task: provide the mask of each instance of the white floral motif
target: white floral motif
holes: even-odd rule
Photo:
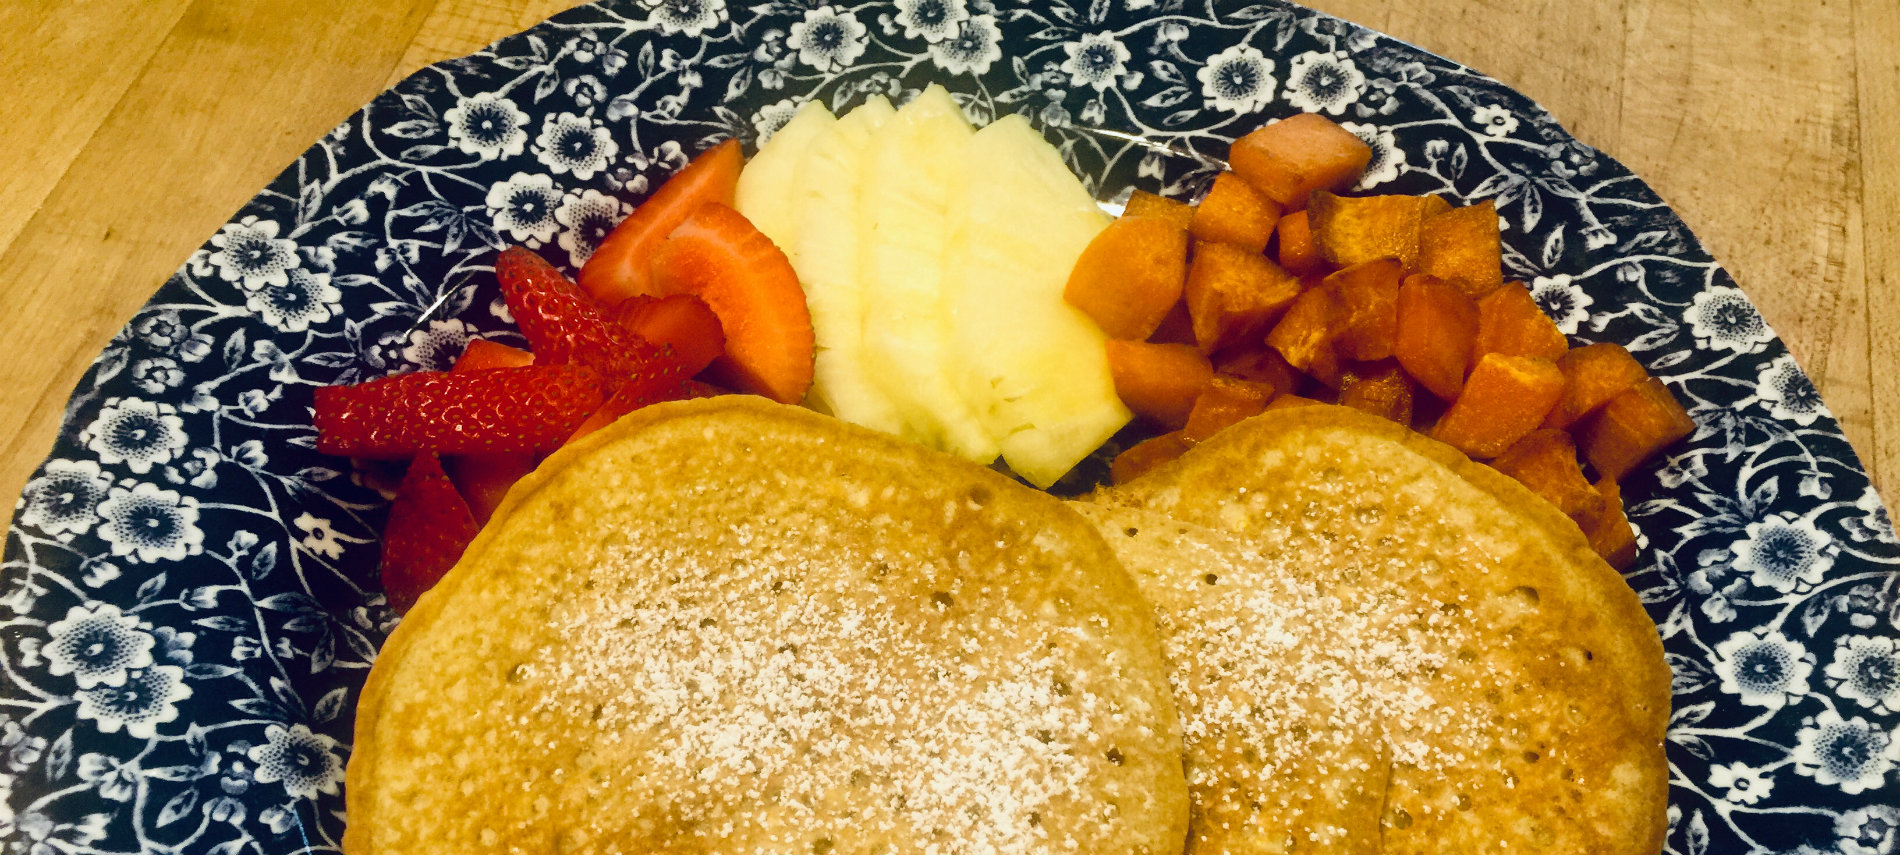
[[[1824,672],[1840,696],[1881,713],[1900,712],[1900,644],[1892,637],[1852,635],[1840,640],[1833,659]]]
[[[1400,148],[1392,131],[1373,125],[1347,122],[1340,125],[1365,142],[1371,150],[1371,157],[1361,179],[1356,186],[1356,190],[1367,190],[1397,178],[1403,170],[1407,161],[1405,151]]]
[[[1721,691],[1738,695],[1742,704],[1778,709],[1788,703],[1791,696],[1798,697],[1809,692],[1808,678],[1813,670],[1813,659],[1802,646],[1776,631],[1760,635],[1746,631],[1735,634],[1715,647],[1716,657],[1714,670],[1721,679]]]
[[[1588,310],[1594,301],[1573,279],[1570,274],[1557,274],[1552,276],[1541,276],[1533,278],[1530,289],[1531,296],[1547,316],[1551,317],[1559,329],[1567,335],[1576,335],[1580,325],[1589,319],[1590,315]]]
[[[1498,105],[1485,105],[1475,108],[1472,117],[1472,123],[1484,133],[1493,137],[1505,137],[1517,130],[1518,120],[1508,108]]]
[[[1899,543],[1889,512],[1871,485],[1864,489],[1862,496],[1853,505],[1863,516],[1846,520],[1844,526],[1854,540],[1859,542],[1876,541],[1890,544]]]
[[[131,398],[116,398],[108,401],[98,416],[81,434],[80,439],[88,449],[99,455],[100,462],[105,465],[125,464],[135,474],[149,473],[153,466],[168,463],[185,450],[189,441],[183,429],[183,422],[172,405]]]
[[[820,71],[837,71],[848,67],[864,54],[868,40],[868,29],[851,14],[826,6],[805,11],[802,22],[792,24],[786,42],[787,46],[798,51],[800,62]]]
[[[247,298],[247,306],[257,312],[269,325],[285,332],[303,332],[313,324],[329,321],[339,310],[341,292],[330,283],[330,274],[296,269],[291,272],[285,285],[270,285],[250,293]]]
[[[1828,414],[1828,410],[1812,382],[1789,355],[1784,354],[1762,369],[1759,376],[1756,395],[1776,418],[1809,427],[1819,418]]]
[[[1712,350],[1728,350],[1737,353],[1754,353],[1774,339],[1775,335],[1743,293],[1734,287],[1716,286],[1697,293],[1683,315],[1690,325],[1698,346]]]
[[[452,366],[466,348],[473,330],[466,322],[451,319],[429,321],[425,327],[410,331],[408,342],[401,352],[402,360],[425,370],[445,370]]]
[[[149,739],[156,735],[158,725],[174,721],[178,716],[177,703],[192,696],[192,689],[183,682],[183,669],[175,666],[161,665],[132,672],[122,686],[98,686],[77,692],[80,702],[77,712],[78,719],[94,721],[101,732],[114,734],[122,728],[130,737]]]
[[[19,524],[39,528],[42,532],[68,542],[76,535],[90,531],[97,518],[96,508],[111,486],[111,478],[103,473],[98,463],[88,460],[70,460],[54,459],[46,464],[42,474],[27,484],[22,496],[23,508],[16,519]]]
[[[630,207],[616,197],[604,194],[590,188],[564,197],[560,207],[555,210],[555,219],[562,226],[556,243],[567,252],[571,265],[577,269],[583,266],[616,225],[626,216]]]
[[[246,216],[238,222],[224,225],[210,242],[217,249],[209,255],[208,262],[224,281],[238,284],[246,290],[255,290],[271,285],[287,285],[289,271],[302,263],[294,241],[278,238],[279,226],[275,221],[261,220],[255,216]]]
[[[277,725],[266,727],[266,744],[254,746],[247,753],[248,759],[257,764],[254,774],[259,783],[281,783],[291,796],[302,799],[315,799],[319,793],[335,794],[343,778],[343,765],[334,752],[338,742],[329,736],[312,732],[306,725],[296,724],[287,728]]]
[[[48,672],[56,677],[72,673],[79,689],[87,689],[96,686],[124,686],[128,670],[144,668],[153,664],[152,652],[154,640],[136,616],[125,615],[113,604],[95,602],[73,607],[63,619],[47,627],[49,638],[41,650],[49,665]]]
[[[1295,56],[1289,62],[1285,86],[1285,97],[1289,104],[1304,112],[1323,112],[1338,116],[1362,94],[1366,86],[1365,77],[1345,51],[1314,51]]]
[[[995,61],[1001,57],[1001,34],[994,15],[980,14],[963,21],[954,37],[931,45],[928,51],[934,63],[940,68],[953,75],[986,73]]]
[[[98,508],[104,522],[98,529],[99,536],[108,542],[112,556],[126,558],[135,563],[149,563],[164,560],[176,561],[202,552],[203,533],[197,524],[199,517],[197,500],[149,483],[138,483],[130,487],[113,487],[109,496]]]
[[[1202,86],[1202,93],[1209,108],[1239,113],[1259,112],[1272,100],[1276,84],[1272,74],[1275,64],[1257,49],[1243,43],[1228,48],[1210,58],[1195,75]]]
[[[300,541],[300,545],[315,554],[320,554],[333,559],[342,557],[344,548],[330,520],[316,517],[306,511],[292,522],[299,529],[305,532],[305,537]]]
[[[1131,53],[1112,33],[1092,33],[1083,35],[1078,42],[1066,43],[1062,47],[1066,57],[1059,69],[1069,74],[1071,85],[1078,87],[1092,87],[1099,92],[1114,86],[1126,70],[1126,62],[1133,57]]]
[[[651,20],[659,24],[663,33],[670,35],[681,34],[694,38],[699,37],[709,29],[723,23],[726,17],[726,0],[659,0],[651,14]]]
[[[560,204],[564,194],[555,188],[552,177],[547,175],[532,175],[516,172],[507,180],[491,186],[485,200],[496,231],[505,232],[515,240],[530,248],[538,248],[553,238],[560,226],[553,214]]]
[[[1708,783],[1713,787],[1725,790],[1724,799],[1736,804],[1749,805],[1758,803],[1772,792],[1774,779],[1766,770],[1751,767],[1744,763],[1738,762],[1729,764],[1711,766]]]
[[[1813,777],[1818,784],[1837,786],[1846,794],[1856,794],[1881,785],[1888,771],[1900,762],[1900,740],[1895,740],[1892,734],[1860,717],[1845,720],[1833,710],[1825,710],[1814,716],[1809,725],[1796,732],[1797,745],[1791,755],[1798,773]]]
[[[801,102],[788,98],[762,107],[751,119],[761,145],[768,141],[797,115]]]
[[[969,14],[962,0],[895,0],[899,11],[894,22],[903,27],[906,38],[921,39],[933,44],[958,34],[960,22],[969,19]]]
[[[575,179],[586,180],[606,169],[618,152],[618,148],[607,128],[587,116],[564,112],[547,117],[535,142],[535,148],[539,161],[555,174],[571,174]]]
[[[1840,815],[1834,826],[1842,855],[1889,855],[1900,850],[1900,806],[1876,805],[1846,812]]]
[[[1751,581],[1758,586],[1788,593],[1819,583],[1832,564],[1839,547],[1832,538],[1809,521],[1792,512],[1783,512],[1745,526],[1746,538],[1731,545],[1735,570],[1750,575]]]
[[[518,156],[523,152],[528,139],[527,128],[529,117],[510,99],[492,92],[480,92],[462,100],[443,114],[451,144],[463,153],[476,155],[484,161]]]

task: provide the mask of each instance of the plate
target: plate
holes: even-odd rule
[[[1218,157],[1231,139],[1275,117],[1315,110],[1342,122],[1376,150],[1362,189],[1496,200],[1505,228],[1505,264],[1573,340],[1623,342],[1692,409],[1697,433],[1623,489],[1644,550],[1628,577],[1660,627],[1674,675],[1669,850],[1891,852],[1900,823],[1900,550],[1890,518],[1816,390],[1743,294],[1650,188],[1612,159],[1576,141],[1536,104],[1477,72],[1368,30],[1286,3],[1188,5],[1180,0],[900,0],[894,4],[611,0],[571,11],[474,55],[423,69],[329,132],[210,238],[111,342],[75,389],[56,445],[19,500],[0,575],[0,838],[11,851],[332,852],[344,827],[342,786],[356,698],[380,642],[398,620],[378,591],[376,534],[386,505],[370,474],[313,451],[308,408],[313,387],[449,364],[471,337],[518,341],[487,269],[497,247],[524,243],[572,270],[639,196],[713,140],[735,135],[754,145],[814,97],[841,111],[877,92],[899,101],[931,81],[946,84],[974,120],[1025,113],[1104,199],[1132,186],[1189,196],[1212,178],[1206,167],[1089,130],[1101,127]]]

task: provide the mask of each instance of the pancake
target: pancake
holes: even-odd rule
[[[1227,430],[1146,476],[1091,497],[1090,514],[1156,607],[1185,733],[1191,807],[1188,853],[1656,853],[1666,827],[1667,769],[1662,740],[1670,699],[1670,678],[1656,629],[1623,579],[1597,557],[1569,519],[1510,479],[1402,426],[1345,408],[1313,407],[1271,411]]]
[[[1057,500],[971,464],[800,409],[732,396],[649,407],[556,454],[514,490],[453,571],[409,613],[383,649],[364,690],[348,769],[349,853],[1056,852],[1178,853],[1188,822],[1178,725],[1150,609],[1092,526]]]

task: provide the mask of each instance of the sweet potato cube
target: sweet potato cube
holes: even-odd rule
[[[1178,429],[1185,424],[1197,397],[1213,374],[1209,361],[1196,347],[1186,344],[1157,344],[1110,339],[1106,343],[1107,360],[1116,391],[1124,403],[1137,414],[1173,429]]]
[[[1282,216],[1276,227],[1278,238],[1277,257],[1281,266],[1296,275],[1303,276],[1321,271],[1325,266],[1312,237],[1308,212],[1303,210]]]
[[[1531,356],[1554,360],[1563,356],[1568,350],[1568,340],[1520,283],[1511,283],[1493,291],[1478,302],[1479,324],[1471,358],[1473,365],[1486,353],[1498,353],[1511,356]]]
[[[1565,431],[1552,429],[1540,429],[1529,432],[1490,463],[1494,468],[1518,481],[1582,525],[1595,519],[1604,509],[1604,498],[1583,475],[1573,440]]]
[[[1325,278],[1324,284],[1344,313],[1343,327],[1336,345],[1340,356],[1351,360],[1372,361],[1386,359],[1392,355],[1397,332],[1397,298],[1404,272],[1400,264],[1394,259],[1376,259],[1340,270]]]
[[[1381,258],[1396,258],[1409,270],[1415,270],[1418,256],[1420,229],[1428,203],[1422,197],[1395,195],[1359,197],[1343,197],[1322,191],[1314,193],[1308,209],[1310,226],[1315,243],[1324,259],[1335,267],[1344,267]]]
[[[1267,403],[1275,392],[1270,386],[1215,374],[1202,389],[1180,434],[1193,443],[1203,441],[1223,429],[1264,411]]]
[[[1450,202],[1442,197],[1434,195],[1425,195],[1419,197],[1422,201],[1422,215],[1424,220],[1428,220],[1449,212],[1454,209]]]
[[[1464,388],[1433,429],[1432,436],[1478,459],[1495,457],[1538,426],[1562,395],[1563,376],[1552,361],[1538,358],[1510,356],[1493,353],[1484,356],[1467,377]]]
[[[1197,242],[1193,261],[1189,268],[1184,294],[1197,343],[1206,354],[1241,341],[1255,339],[1283,313],[1299,294],[1299,280],[1259,253],[1232,244]]]
[[[1193,443],[1187,440],[1177,431],[1147,439],[1119,453],[1112,462],[1110,474],[1112,482],[1118,485],[1126,483],[1157,467],[1175,459],[1192,447]]]
[[[1338,403],[1409,426],[1412,418],[1414,395],[1414,383],[1394,360],[1387,359],[1379,362],[1352,365],[1343,371]]]
[[[1216,177],[1210,190],[1195,209],[1190,230],[1195,240],[1227,243],[1244,247],[1256,253],[1263,252],[1280,217],[1280,205],[1262,195],[1243,179],[1230,172],[1223,172]]]
[[[1176,302],[1153,333],[1149,336],[1148,341],[1155,343],[1174,343],[1195,344],[1192,322],[1184,299]]]
[[[1594,412],[1613,397],[1648,378],[1647,372],[1622,345],[1614,343],[1597,343],[1567,350],[1556,362],[1566,378],[1565,396],[1546,419],[1544,427],[1565,429]]]
[[[1601,476],[1620,481],[1639,465],[1664,448],[1694,431],[1696,424],[1660,379],[1651,378],[1611,397],[1596,415],[1584,421],[1576,436],[1585,456]]]
[[[1403,281],[1397,299],[1397,321],[1393,352],[1400,364],[1416,381],[1440,399],[1449,400],[1459,397],[1469,365],[1469,354],[1478,329],[1479,313],[1475,303],[1455,288],[1434,277],[1414,274]]]
[[[1427,217],[1420,227],[1418,271],[1447,281],[1475,300],[1495,290],[1503,284],[1501,265],[1501,246],[1495,204],[1488,199],[1476,204]]]
[[[1638,553],[1636,540],[1620,498],[1620,487],[1615,479],[1601,478],[1595,486],[1603,500],[1602,512],[1582,526],[1590,546],[1611,566],[1619,571],[1625,570],[1635,562]]]
[[[1292,394],[1282,394],[1276,396],[1268,402],[1265,411],[1270,411],[1288,408],[1325,405],[1325,402]]]
[[[1218,373],[1266,385],[1281,393],[1297,391],[1303,375],[1290,364],[1277,351],[1263,344],[1222,355],[1214,369]]]
[[[1141,190],[1134,190],[1123,211],[1122,217],[1141,217],[1161,220],[1172,223],[1183,229],[1190,228],[1195,215],[1193,206],[1180,200],[1164,197]]]
[[[1343,312],[1326,288],[1317,288],[1302,292],[1267,336],[1267,344],[1277,350],[1287,362],[1307,375],[1330,387],[1337,387],[1341,379],[1341,366],[1335,347],[1335,342],[1342,328]]]
[[[1298,114],[1252,132],[1233,142],[1228,158],[1233,169],[1263,194],[1289,210],[1304,209],[1310,194],[1317,190],[1344,190],[1358,182],[1371,158],[1371,148],[1351,132],[1318,114]]]
[[[1121,218],[1110,223],[1082,252],[1070,274],[1064,292],[1065,300],[1095,320],[1110,338],[1141,340],[1153,333],[1173,305],[1181,298],[1187,263],[1187,232],[1164,220],[1145,218]]]

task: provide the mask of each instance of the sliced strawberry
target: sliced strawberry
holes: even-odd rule
[[[443,458],[442,464],[478,522],[485,524],[514,482],[535,468],[536,456],[529,452],[499,452],[486,454],[448,455]],[[527,351],[486,340],[475,340],[470,342],[451,371],[459,373],[490,368],[520,367],[533,364],[533,355]]]
[[[607,398],[599,373],[583,366],[537,365],[453,373],[424,372],[396,375],[355,385],[316,388],[314,406],[318,450],[327,454],[374,458],[399,458],[422,452],[450,453],[539,452],[555,448]]]
[[[740,390],[762,394],[782,403],[795,404],[803,398],[813,379],[814,338],[806,299],[796,274],[783,252],[738,212],[722,204],[709,203],[692,214],[661,246],[653,259],[654,285],[663,294],[692,294],[705,301],[717,317],[725,336],[726,352],[713,366],[715,376],[729,379]]]
[[[391,607],[405,613],[418,598],[448,572],[480,530],[470,508],[450,481],[435,453],[418,454],[408,468],[391,508],[382,536],[381,578]]]
[[[724,353],[725,339],[718,318],[702,300],[692,295],[676,294],[664,297],[634,296],[616,307],[616,316],[621,325],[651,344],[671,347],[680,358],[688,376],[696,375]]]
[[[661,243],[698,208],[710,201],[730,206],[734,203],[737,182],[744,160],[737,140],[729,139],[704,152],[662,184],[603,240],[583,268],[579,276],[581,287],[610,306],[632,296],[656,294],[651,282],[651,259]]]
[[[655,403],[699,397],[711,397],[700,393],[701,384],[673,376],[649,375],[644,378],[625,383],[614,396],[608,400],[576,428],[567,441],[576,440],[610,424],[622,416]]]
[[[595,368],[612,382],[659,357],[659,347],[647,343],[612,320],[600,304],[581,291],[559,271],[537,254],[522,247],[510,247],[501,253],[494,267],[510,311],[532,348],[537,361],[546,364],[580,363]]]
[[[533,353],[493,341],[477,339],[470,341],[452,369],[457,372],[491,368],[518,367],[534,364]]]

